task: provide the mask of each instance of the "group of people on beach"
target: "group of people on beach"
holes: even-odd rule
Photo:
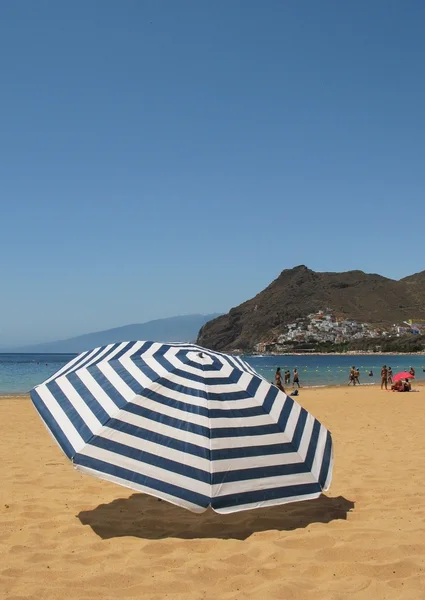
[[[411,385],[408,379],[393,382],[393,372],[390,366],[383,365],[381,372],[381,389],[388,389],[388,384],[390,384],[393,391],[411,391]],[[360,372],[358,368],[354,366],[350,368],[348,385],[360,385],[360,379],[359,381]],[[277,367],[275,374],[275,384],[281,391],[285,392],[285,391],[282,381],[282,375],[281,368]],[[293,371],[293,386],[300,388],[299,375],[296,367]],[[291,374],[290,370],[285,370],[283,377],[285,386],[291,384]],[[410,367],[409,373],[413,379],[415,376],[415,371],[413,367]],[[369,371],[368,375],[373,378],[373,372]]]
[[[360,372],[358,368],[354,366],[350,368],[348,385],[360,385],[359,376],[360,376]],[[368,374],[369,377],[373,377],[373,372],[371,369]]]
[[[381,390],[385,388],[387,391],[389,383],[391,386],[390,390],[395,391],[400,391],[404,392],[411,391],[411,384],[408,378],[405,378],[405,380],[399,379],[393,383],[393,374],[392,370],[390,366],[383,365],[381,371]],[[415,376],[415,369],[411,366],[409,372],[409,373],[413,379]]]
[[[281,368],[277,367],[275,375],[275,384],[281,391],[285,392],[282,382],[282,375]],[[293,373],[293,386],[297,385],[298,388],[300,388],[299,376],[297,368],[294,368]],[[284,384],[289,385],[291,381],[291,374],[290,370],[285,370],[284,375]]]
[[[406,377],[405,381],[399,380],[393,383],[393,372],[390,366],[383,365],[381,372],[381,389],[388,389],[388,383],[391,387],[390,389],[394,391],[411,391],[411,385],[408,379]],[[350,368],[348,385],[360,385],[359,377],[360,373],[359,369],[354,366]],[[415,375],[415,371],[413,367],[410,367],[409,373],[414,379]],[[373,377],[373,372],[370,370],[368,376]]]

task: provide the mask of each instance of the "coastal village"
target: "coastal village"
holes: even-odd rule
[[[306,318],[301,317],[285,326],[275,339],[257,343],[254,350],[259,353],[276,352],[284,352],[295,344],[316,343],[342,343],[355,339],[391,337],[398,337],[411,334],[425,334],[425,322],[409,320],[386,329],[373,327],[369,324],[346,318],[338,318],[330,308],[309,314]]]

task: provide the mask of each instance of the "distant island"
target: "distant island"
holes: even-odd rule
[[[315,272],[302,265],[282,272],[279,277],[253,298],[232,309],[228,313],[206,323],[201,329],[197,341],[200,345],[216,350],[229,352],[260,353],[328,352],[366,351],[371,352],[417,352],[425,350],[425,270],[397,281],[374,274],[367,274],[361,271],[352,271],[341,273],[327,273]]]
[[[97,347],[120,341],[151,340],[162,342],[194,342],[201,327],[208,321],[217,317],[218,313],[206,315],[198,314],[172,317],[154,320],[144,323],[127,325],[97,332],[90,333],[67,339],[16,348],[3,349],[12,352],[57,353],[77,353]]]

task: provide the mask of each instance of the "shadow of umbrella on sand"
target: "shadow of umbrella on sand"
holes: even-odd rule
[[[213,538],[218,539],[234,539],[243,540],[258,532],[274,530],[289,531],[307,527],[313,523],[328,523],[334,520],[346,520],[348,512],[354,509],[355,503],[341,496],[333,498],[322,495],[318,499],[227,515],[220,515],[211,510],[205,512],[201,515],[196,515],[178,507],[143,494],[133,494],[128,498],[115,500],[109,503],[100,505],[94,509],[80,512],[77,516],[82,524],[90,526],[94,532],[103,539],[127,536],[153,540],[172,538],[191,539]]]

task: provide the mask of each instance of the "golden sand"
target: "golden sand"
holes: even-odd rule
[[[76,472],[49,436],[27,397],[0,398],[0,598],[11,600],[99,600],[141,598],[210,599],[349,600],[425,599],[425,387],[417,393],[399,394],[368,387],[309,390],[301,390],[299,401],[332,431],[335,450],[334,480],[328,493],[317,500],[221,516],[210,511],[199,516],[159,500]]]

